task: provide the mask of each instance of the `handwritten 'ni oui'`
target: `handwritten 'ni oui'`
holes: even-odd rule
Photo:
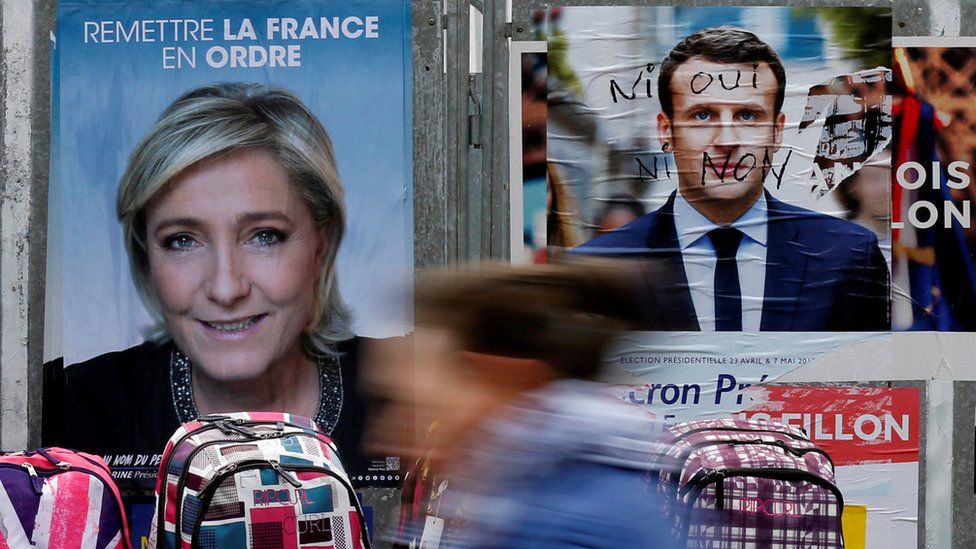
[[[692,93],[698,95],[708,90],[716,81],[722,89],[729,91],[742,87],[749,87],[758,90],[758,64],[753,64],[752,70],[745,73],[747,81],[743,82],[743,71],[739,69],[724,71],[714,74],[703,71],[696,73],[691,79],[689,86]],[[645,98],[649,99],[653,97],[651,76],[656,68],[655,63],[647,63],[637,74],[630,85],[630,92],[625,91],[615,79],[611,78],[609,84],[610,95],[613,102],[618,103],[619,98],[631,101],[636,100],[640,94]],[[732,76],[734,72],[734,83]]]

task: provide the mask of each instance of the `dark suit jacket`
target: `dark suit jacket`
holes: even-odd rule
[[[840,219],[783,203],[767,193],[768,226],[765,288],[760,330],[766,331],[890,331],[888,269],[875,235],[867,229]],[[700,329],[689,290],[674,222],[674,193],[664,206],[611,233],[603,235],[576,248],[573,252],[612,257],[623,257],[640,260],[640,271],[646,286],[638,293],[646,330],[696,331]]]

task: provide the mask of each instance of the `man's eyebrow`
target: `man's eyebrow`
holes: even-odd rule
[[[735,101],[708,99],[704,99],[696,101],[694,100],[685,106],[685,110],[696,110],[704,108],[709,108],[715,106],[730,105],[735,107],[764,112],[770,110],[761,103],[748,101]]]

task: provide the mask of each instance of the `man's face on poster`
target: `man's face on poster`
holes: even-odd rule
[[[754,202],[762,192],[764,178],[780,145],[785,116],[776,110],[777,81],[773,72],[767,63],[728,64],[711,61],[702,57],[693,57],[677,66],[670,83],[673,108],[672,117],[660,112],[657,121],[660,139],[674,155],[682,195],[691,203],[702,201],[725,201],[738,204]]]

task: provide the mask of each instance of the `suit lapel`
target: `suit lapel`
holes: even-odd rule
[[[797,223],[791,221],[791,216],[797,215],[783,210],[783,203],[771,197],[767,191],[768,227],[764,299],[760,331],[791,331],[798,301],[806,274],[807,260],[806,255],[801,252],[797,238]]]
[[[674,222],[674,209],[675,193],[672,193],[667,202],[654,215],[648,230],[647,248],[650,252],[649,258],[643,267],[646,285],[659,312],[664,329],[670,331],[700,331],[687,280]]]

